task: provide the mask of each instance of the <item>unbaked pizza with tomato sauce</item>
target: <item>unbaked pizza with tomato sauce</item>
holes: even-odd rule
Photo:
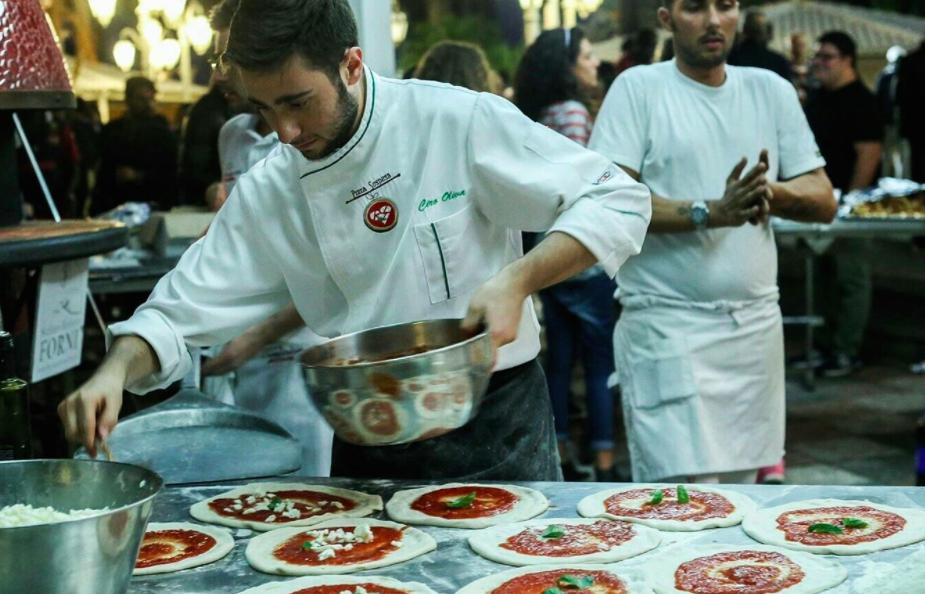
[[[647,580],[657,594],[813,594],[825,591],[843,582],[847,576],[847,571],[838,561],[761,545],[750,546],[707,545],[703,546],[677,546],[652,560],[644,567]]]
[[[522,521],[537,516],[548,508],[549,502],[542,493],[529,488],[511,485],[494,485],[453,483],[440,486],[431,486],[399,491],[389,500],[386,507],[388,514],[392,519],[410,524],[427,525],[460,528],[483,528],[500,524]]]
[[[925,509],[897,508],[865,501],[826,499],[817,499],[791,503],[755,511],[749,514],[743,523],[743,528],[749,536],[763,543],[819,554],[857,555],[904,546],[925,540]]]
[[[403,582],[390,577],[376,576],[364,576],[360,577],[346,576],[308,576],[286,581],[268,583],[242,591],[238,594],[436,594],[433,590],[423,584],[415,582]]]
[[[572,564],[574,565],[541,565],[515,569],[488,576],[475,581],[458,590],[457,594],[651,594],[652,590],[635,579],[621,574],[609,566]]]
[[[604,517],[632,522],[667,531],[695,531],[713,528],[733,526],[741,522],[745,515],[757,507],[752,500],[740,493],[704,487],[679,485],[671,486],[648,485],[627,487],[603,491],[586,497],[578,503],[578,512],[584,517]]]
[[[622,521],[605,519],[545,518],[544,519],[492,527],[480,530],[468,538],[471,549],[491,561],[520,566],[566,562],[579,563],[612,563],[636,556],[655,548],[661,540],[660,532],[647,527]]]
[[[307,526],[338,517],[362,517],[383,509],[381,497],[356,491],[329,486],[294,483],[251,483],[220,494],[195,504],[190,508],[190,515],[201,521],[238,528],[249,528],[261,531],[271,530],[284,526]]]
[[[431,536],[418,529],[393,522],[363,518],[365,519],[339,519],[327,521],[307,528],[281,528],[254,537],[248,544],[245,554],[248,563],[256,570],[267,573],[285,575],[319,575],[349,573],[401,563],[436,549],[436,542]]]
[[[133,575],[140,575],[173,572],[208,564],[222,559],[233,549],[234,543],[231,533],[226,529],[184,522],[148,523],[136,561]]]

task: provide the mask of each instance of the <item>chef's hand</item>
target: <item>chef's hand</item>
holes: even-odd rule
[[[140,336],[128,335],[117,337],[97,370],[80,388],[66,397],[58,406],[58,414],[64,426],[65,435],[69,442],[84,445],[91,457],[96,457],[96,437],[106,439],[116,425],[122,404],[123,388],[159,370],[159,362],[153,348]]]
[[[66,439],[70,442],[83,445],[94,459],[97,453],[96,448],[97,434],[103,440],[111,433],[118,420],[118,413],[121,408],[125,376],[115,369],[102,366],[93,376],[60,403],[57,410],[64,427]]]
[[[747,159],[743,157],[735,166],[727,179],[726,188],[723,198],[710,204],[710,213],[711,227],[741,226],[747,222],[757,223],[762,217],[766,217],[769,210],[767,202],[770,196],[770,190],[765,174],[768,168],[766,151],[762,151],[762,156],[757,164],[753,167],[743,176],[742,173],[747,163]]]
[[[500,347],[514,341],[517,336],[524,301],[530,294],[523,290],[508,271],[509,269],[503,270],[483,284],[473,295],[465,318],[462,323],[463,330],[476,332],[482,322],[486,325],[495,351]]]

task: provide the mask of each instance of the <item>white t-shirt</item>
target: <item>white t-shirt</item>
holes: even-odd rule
[[[770,161],[768,180],[789,179],[825,166],[792,85],[772,72],[753,68],[726,66],[727,79],[721,87],[705,86],[683,75],[673,61],[629,69],[618,77],[604,101],[588,146],[619,164],[639,172],[641,180],[657,195],[676,200],[710,200],[722,198],[729,173],[742,156],[749,159],[745,172],[756,163],[761,149],[768,149]],[[747,225],[683,233],[648,234],[641,254],[629,260],[618,272],[619,298],[624,303],[666,303],[715,305],[719,302],[745,302],[777,297],[777,256],[771,227]]]
[[[230,119],[222,126],[219,135],[218,146],[222,177],[227,194],[230,194],[238,177],[243,174],[265,157],[278,145],[278,137],[276,133],[272,132],[266,135],[260,135],[257,131],[259,116],[245,112]]]

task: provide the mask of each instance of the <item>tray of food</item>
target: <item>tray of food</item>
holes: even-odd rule
[[[925,186],[911,181],[893,178],[882,178],[875,187],[848,193],[842,197],[839,215],[843,219],[865,220],[878,219],[901,220],[925,220]]]

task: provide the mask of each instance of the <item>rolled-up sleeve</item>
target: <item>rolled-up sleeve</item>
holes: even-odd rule
[[[640,251],[651,215],[651,198],[648,188],[632,179],[610,160],[529,119],[505,99],[482,93],[475,105],[469,129],[468,156],[473,174],[473,196],[479,209],[493,222],[514,229],[538,232],[561,232],[572,236],[591,252],[609,275],[613,276],[625,260]]]
[[[128,387],[132,392],[141,393],[164,387],[182,378],[192,366],[187,346],[205,346],[217,344],[231,339],[253,324],[270,316],[288,303],[289,295],[279,267],[257,234],[257,219],[237,189],[219,212],[206,235],[186,251],[175,268],[158,282],[147,301],[126,321],[110,326],[113,336],[137,335],[149,343],[158,358],[160,369],[156,374],[143,379]]]

